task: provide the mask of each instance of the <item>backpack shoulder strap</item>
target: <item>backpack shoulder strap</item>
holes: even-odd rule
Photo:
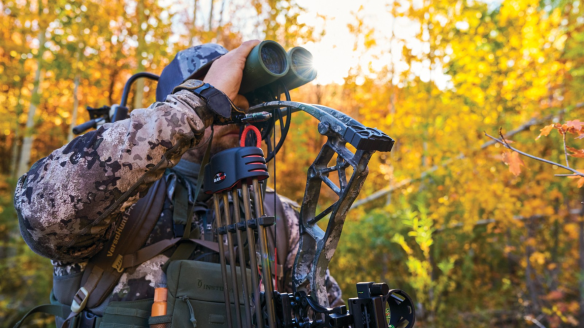
[[[161,178],[151,186],[146,196],[138,201],[125,221],[123,219],[116,228],[115,235],[97,255],[90,259],[84,273],[81,283],[82,287],[73,298],[72,310],[77,305],[82,311],[83,307],[92,308],[99,306],[110,294],[124,271],[123,262],[124,255],[135,253],[143,246],[159,218],[163,206],[166,189],[165,179]]]
[[[82,286],[73,297],[73,303],[70,307],[62,304],[50,304],[38,306],[29,311],[14,327],[18,328],[30,315],[41,312],[51,314],[62,318],[66,318],[64,326],[70,326],[71,321],[76,319],[84,308],[94,308],[100,305],[109,295],[117,283],[124,269],[124,254],[143,254],[138,251],[147,239],[159,218],[163,206],[166,189],[166,183],[163,177],[155,182],[150,188],[146,196],[140,199],[133,208],[126,222],[122,221],[116,230],[116,234],[97,255],[90,259],[86,268],[81,282]],[[142,255],[138,259],[146,257]],[[209,247],[214,245],[203,245]]]
[[[60,317],[65,318],[69,315],[70,311],[69,307],[62,305],[48,304],[44,304],[46,305],[41,305],[36,307],[32,309],[23,316],[20,321],[17,322],[12,328],[19,328],[28,317],[36,313],[44,313],[49,314]]]
[[[184,259],[188,259],[195,249],[198,243],[190,242],[194,239],[198,239],[200,236],[200,232],[198,232],[198,226],[194,229],[192,229],[193,222],[194,206],[189,205],[188,196],[188,192],[185,187],[179,183],[176,185],[175,206],[173,214],[173,221],[177,222],[179,220],[186,223],[181,241],[167,262],[163,265],[162,270],[166,273],[169,266],[173,261]],[[214,131],[212,128],[211,132],[205,153],[201,162],[199,172],[197,178],[197,185],[195,189],[194,198],[195,204],[198,199],[199,194],[202,189],[204,178],[205,168],[209,161],[211,153],[211,147],[214,135]],[[179,214],[182,218],[178,218]]]

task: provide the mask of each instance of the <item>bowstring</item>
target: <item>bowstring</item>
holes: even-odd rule
[[[274,165],[273,163],[274,169],[274,212],[275,226],[274,247],[275,245],[274,253],[275,257],[274,261],[275,261],[274,265],[275,271],[275,290],[278,291],[278,272],[277,245],[278,231],[277,227],[278,223],[277,216],[277,204],[276,197],[278,197],[277,190],[277,168],[276,164],[277,160],[276,157],[276,153],[274,153]],[[276,132],[277,134],[276,125],[276,117],[274,117],[273,134],[274,145],[276,145]]]
[[[276,126],[276,122],[277,118],[279,121],[281,132],[280,140],[281,144],[279,146],[282,147],[284,140],[287,135],[288,130],[291,122],[291,109],[287,107],[287,119],[285,125],[283,121],[283,116],[280,109],[276,109],[273,113],[278,115],[278,119],[274,114],[274,124],[273,128],[274,138],[274,197],[275,235],[274,239],[275,247],[275,265],[276,277],[275,279],[277,288],[278,283],[278,279],[277,270],[278,266],[277,255],[277,242],[278,234],[277,223],[278,225],[277,216],[277,202],[276,197],[278,197],[277,190],[277,176],[276,155],[279,150],[278,145],[276,142],[276,135],[277,131]],[[280,84],[284,92],[287,101],[291,101],[291,99],[288,88],[282,83]],[[280,95],[278,95],[278,100],[280,100]],[[284,275],[284,272],[280,273]]]

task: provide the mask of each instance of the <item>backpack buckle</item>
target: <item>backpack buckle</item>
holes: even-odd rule
[[[88,299],[89,293],[85,288],[86,287],[81,287],[74,296],[73,299],[71,307],[71,311],[75,313],[78,313],[82,311],[85,307],[87,303]]]
[[[121,273],[124,271],[123,264],[123,256],[120,254],[119,253],[115,261],[112,266],[117,272]]]

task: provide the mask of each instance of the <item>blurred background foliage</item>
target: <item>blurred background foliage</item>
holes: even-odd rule
[[[484,131],[495,135],[500,127],[521,150],[559,162],[563,159],[562,138],[556,134],[536,141],[539,129],[550,123],[581,119],[584,109],[584,0],[509,0],[493,1],[451,0],[364,0],[345,23],[348,33],[336,36],[361,59],[338,81],[313,83],[291,93],[294,100],[327,105],[347,113],[364,124],[381,129],[398,141],[392,152],[373,155],[367,181],[346,222],[342,239],[331,268],[347,298],[355,295],[354,284],[359,281],[385,281],[410,293],[417,302],[419,327],[561,327],[584,326],[584,196],[573,181],[553,175],[561,170],[539,162],[526,161],[525,173],[516,178],[500,160],[502,149],[485,138]],[[346,11],[341,2],[330,2],[330,10],[312,13],[308,1],[282,0],[163,0],[89,1],[51,0],[1,1],[0,6],[0,289],[0,323],[9,327],[30,307],[47,302],[51,284],[51,262],[32,253],[20,238],[12,197],[16,179],[34,162],[72,139],[71,126],[89,119],[84,107],[118,104],[123,86],[130,74],[145,70],[159,74],[181,48],[212,41],[231,49],[247,38],[273,39],[288,47],[315,43],[340,31],[328,28],[336,13]],[[315,121],[301,114],[294,117],[288,141],[278,156],[278,192],[298,201],[303,197],[306,170],[325,139],[318,134]],[[129,99],[133,108],[150,105],[155,99],[155,83],[139,83]],[[333,47],[314,54],[318,69],[324,71],[327,59],[345,56]],[[390,18],[389,24],[373,24],[368,6],[380,6]],[[31,326],[51,325],[52,319],[38,319]],[[333,194],[323,189],[324,204],[333,200]],[[573,167],[583,167],[582,159],[570,159]],[[571,140],[568,145],[582,149],[581,141]]]

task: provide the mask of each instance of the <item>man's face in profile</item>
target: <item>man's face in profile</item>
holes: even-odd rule
[[[211,154],[215,154],[227,149],[233,148],[239,146],[239,134],[240,130],[239,126],[234,124],[229,124],[231,125],[217,126],[214,127],[214,131],[215,131],[211,150]],[[207,130],[204,136],[207,136]]]

